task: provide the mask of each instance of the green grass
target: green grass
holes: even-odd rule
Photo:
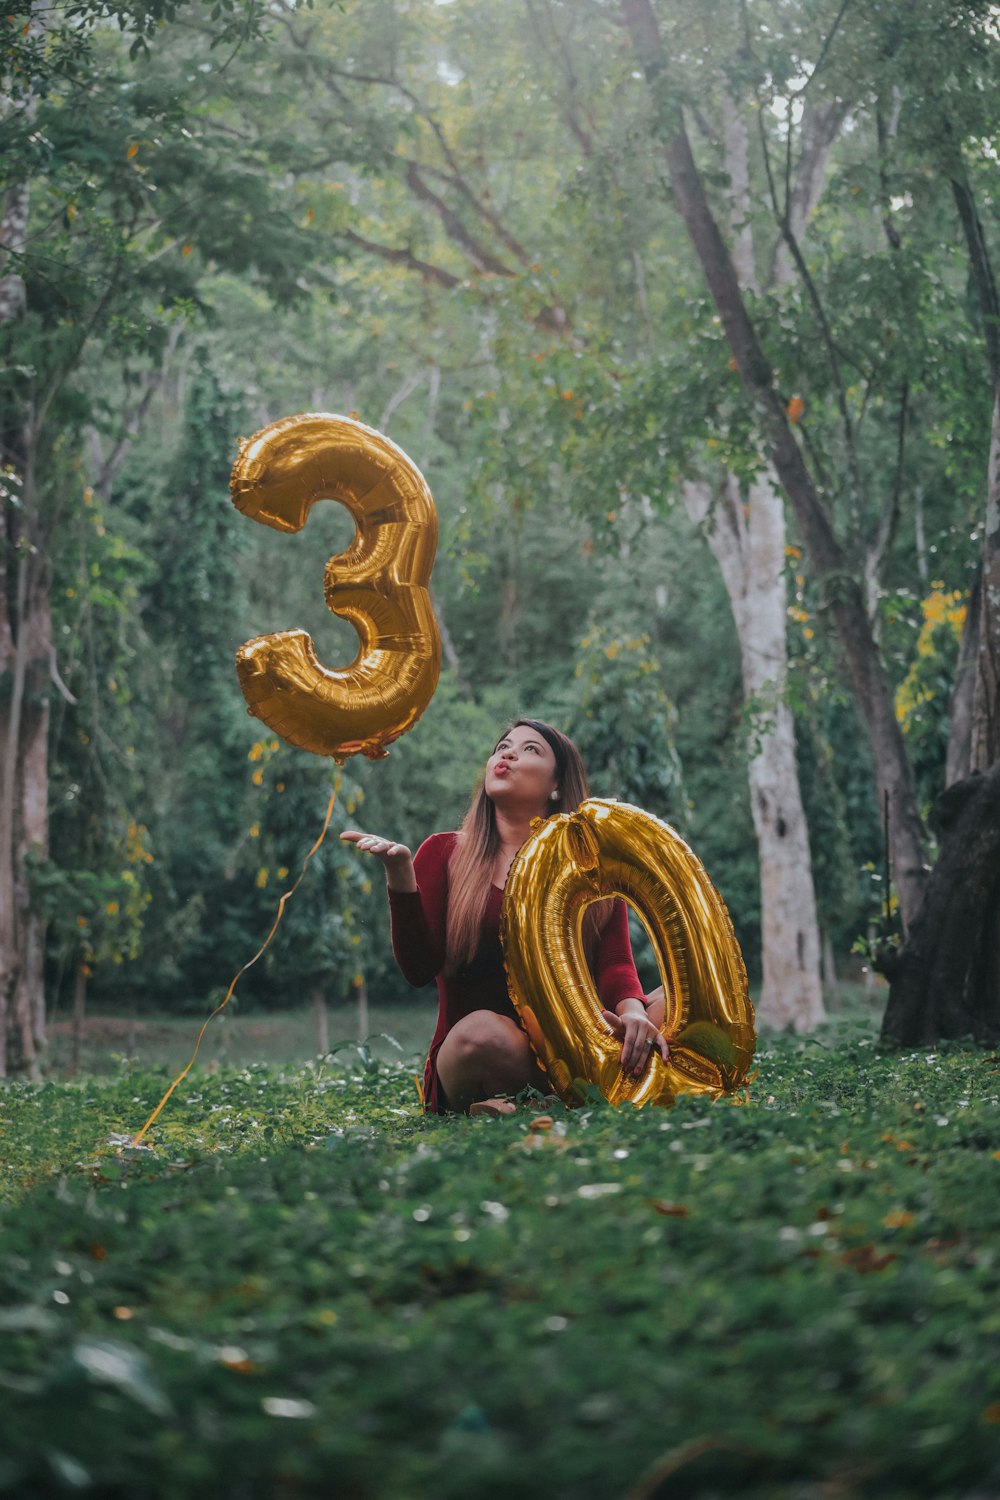
[[[974,1048],[880,1056],[870,1020],[841,1020],[812,1042],[773,1038],[763,1046],[748,1102],[684,1100],[672,1111],[591,1108],[495,1121],[420,1117],[410,1066],[347,1049],[328,1062],[290,1070],[261,1065],[193,1073],[152,1132],[155,1152],[119,1152],[107,1138],[135,1130],[170,1077],[165,1071],[7,1088],[0,1096],[4,1204],[0,1228],[0,1493],[148,1497],[347,1497],[351,1500],[661,1497],[986,1500],[1000,1492],[1000,1063]]]

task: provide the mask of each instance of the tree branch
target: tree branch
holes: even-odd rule
[[[432,207],[450,239],[459,246],[478,269],[485,273],[511,278],[516,274],[480,244],[451,209],[425,182],[416,163],[410,160],[406,165],[405,178],[407,185],[416,198]]]
[[[781,232],[806,291],[818,323],[830,364],[843,431],[854,497],[854,509],[859,516],[862,509],[863,487],[854,434],[839,357],[825,310],[793,229],[789,212],[779,209],[762,109],[757,109],[759,131],[772,208]]]
[[[421,260],[409,250],[392,247],[370,240],[350,229],[340,231],[339,236],[362,249],[392,264],[401,265],[418,272],[426,279],[434,282],[449,290],[462,285],[462,279],[438,265]],[[333,279],[325,274],[320,267],[320,273],[326,279]]]
[[[972,274],[982,319],[991,379],[995,391],[1000,390],[1000,300],[985,237],[974,198],[963,163],[959,161],[950,176],[952,191],[965,236]]]
[[[648,83],[676,207],[683,218],[777,474],[794,511],[813,566],[825,589],[851,674],[858,703],[868,725],[880,779],[892,802],[894,860],[904,921],[908,923],[919,908],[926,878],[922,825],[917,808],[911,772],[888,683],[871,631],[859,583],[846,567],[844,556],[790,426],[771,368],[748,313],[729,253],[711,210],[691,150],[679,102],[670,94],[663,46],[649,0],[622,0],[623,16]]]
[[[564,101],[564,120],[585,158],[591,158],[593,151],[593,134],[580,121],[577,102],[579,89],[579,84],[565,40],[559,34],[549,5],[546,5],[548,29],[556,45],[554,49],[548,45],[533,0],[525,0],[525,5],[536,37],[540,46],[552,57],[554,50],[557,66],[561,69],[566,85],[566,93]]]
[[[876,536],[865,557],[865,579],[869,618],[874,628],[877,614],[879,579],[883,564],[894,539],[899,520],[904,464],[909,395],[909,381],[904,379],[901,392],[897,428],[897,454],[892,484],[880,517]]]

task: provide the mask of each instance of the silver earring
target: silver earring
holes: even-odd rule
[[[550,800],[556,801],[559,800],[560,795],[558,790],[553,790],[550,796]]]

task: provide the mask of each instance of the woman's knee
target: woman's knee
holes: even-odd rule
[[[453,1027],[444,1044],[456,1062],[468,1063],[483,1059],[504,1058],[518,1056],[529,1049],[527,1038],[514,1021],[489,1011],[476,1011],[465,1017]]]

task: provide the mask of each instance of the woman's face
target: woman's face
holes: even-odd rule
[[[555,755],[548,743],[540,734],[524,725],[515,725],[498,743],[487,763],[485,779],[485,789],[488,797],[497,805],[527,810],[533,815],[548,811],[553,800],[552,793],[558,790]]]

